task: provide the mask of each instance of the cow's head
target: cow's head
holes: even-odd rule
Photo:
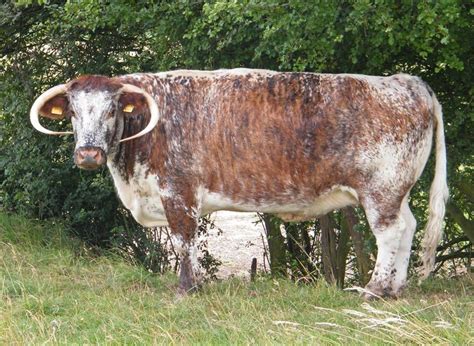
[[[108,153],[121,142],[127,141],[144,135],[153,129],[159,120],[159,116],[157,104],[149,94],[135,85],[120,83],[117,79],[100,76],[86,76],[75,79],[66,84],[56,86],[48,90],[36,99],[30,111],[30,119],[33,126],[40,132],[51,135],[75,134],[76,143],[74,157],[76,165],[84,169],[94,169],[104,164]],[[138,133],[127,138],[121,139],[124,125],[124,117],[150,112],[150,120],[147,126]],[[74,132],[59,132],[46,129],[39,123],[39,116],[54,119],[70,119],[72,123]]]

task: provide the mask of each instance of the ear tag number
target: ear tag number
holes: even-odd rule
[[[58,115],[62,115],[63,111],[63,109],[61,107],[57,106],[53,106],[51,110],[51,114]]]
[[[126,106],[125,107],[123,110],[123,112],[130,113],[134,110],[134,105],[130,104]]]

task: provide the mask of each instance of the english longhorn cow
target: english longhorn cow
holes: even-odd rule
[[[408,262],[416,221],[408,205],[409,192],[422,173],[430,153],[434,134],[436,141],[436,157],[435,174],[430,193],[429,219],[425,232],[422,276],[427,276],[433,268],[435,250],[440,237],[448,192],[446,180],[446,154],[441,107],[431,89],[419,78],[402,74],[385,77],[348,74],[282,73],[266,70],[235,69],[211,71],[176,71],[153,74],[141,73],[113,77],[83,76],[48,90],[36,99],[30,111],[30,120],[36,129],[47,134],[58,135],[74,133],[76,143],[74,157],[77,167],[92,170],[107,163],[120,199],[140,224],[147,227],[168,225],[179,246],[181,259],[180,289],[187,292],[199,282],[195,243],[198,217],[218,210],[253,211],[276,214],[287,220],[304,220],[325,214],[332,210],[350,205],[362,205],[378,246],[377,260],[367,291],[379,296],[398,296],[406,283]],[[55,119],[70,118],[74,132],[57,132],[46,129],[39,123],[39,116]]]

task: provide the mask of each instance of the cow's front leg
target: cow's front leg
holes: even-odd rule
[[[178,253],[180,261],[179,292],[184,293],[194,290],[198,287],[201,281],[201,274],[197,256],[197,246],[196,241],[198,225],[198,220],[199,216],[196,207],[191,203],[183,202],[183,199],[168,199],[163,201],[167,218],[173,241],[174,250]]]

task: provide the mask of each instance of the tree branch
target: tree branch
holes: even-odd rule
[[[459,258],[468,258],[472,256],[472,251],[466,251],[462,252],[456,252],[445,255],[440,256],[436,257],[436,262],[443,262],[447,260]]]
[[[446,208],[448,213],[452,218],[462,229],[465,234],[474,245],[474,221],[467,219],[464,215],[462,211],[452,199],[447,204]]]
[[[344,217],[343,222],[346,222],[352,241],[356,254],[356,258],[358,270],[360,275],[361,284],[365,285],[369,281],[370,277],[368,273],[370,269],[370,260],[368,255],[364,248],[364,242],[363,235],[356,230],[355,227],[359,221],[352,207],[347,207],[342,210]]]
[[[457,244],[464,241],[469,241],[469,238],[466,236],[461,236],[441,245],[437,247],[437,251],[443,251],[447,249],[453,245]],[[414,250],[417,248],[415,247],[411,248]]]
[[[458,181],[455,185],[468,199],[471,203],[474,203],[474,185],[465,180]]]

